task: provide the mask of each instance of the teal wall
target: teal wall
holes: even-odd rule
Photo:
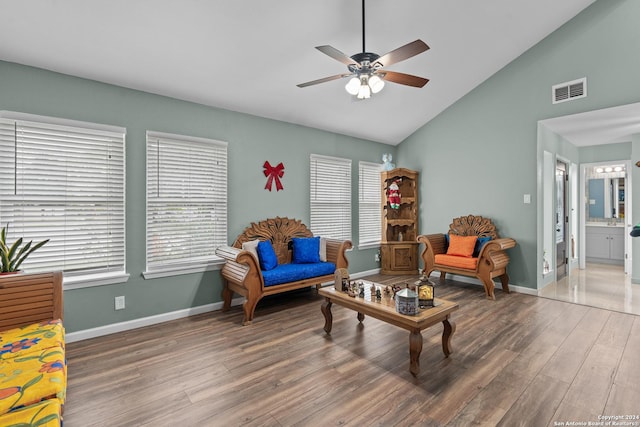
[[[357,247],[358,223],[358,160],[381,163],[382,153],[389,152],[395,155],[395,147],[262,118],[209,107],[6,62],[0,62],[0,110],[5,110],[120,126],[127,128],[126,147],[126,264],[130,279],[125,283],[65,291],[65,326],[68,332],[72,332],[212,303],[220,301],[221,281],[218,271],[145,280],[141,275],[145,268],[145,131],[150,130],[228,141],[228,189],[229,193],[228,238],[231,244],[250,222],[276,216],[286,216],[299,219],[309,225],[309,154],[314,153],[352,159],[353,243]],[[266,191],[262,165],[268,159],[273,166],[282,161],[286,169],[283,179],[284,191]],[[351,273],[367,271],[380,267],[374,260],[375,249],[360,251],[356,248],[348,254]],[[126,296],[126,310],[114,311],[114,296]]]
[[[538,179],[537,122],[544,119],[636,102],[640,101],[640,80],[637,73],[640,68],[640,26],[636,25],[640,12],[640,0],[598,0],[580,14],[512,62],[401,143],[399,147],[397,161],[404,166],[421,170],[421,211],[420,224],[422,233],[445,232],[452,218],[471,213],[491,217],[502,235],[515,238],[519,245],[509,251],[512,261],[510,268],[511,284],[536,289],[538,253]],[[580,78],[587,76],[588,97],[554,105],[551,102],[551,85]],[[532,194],[532,204],[523,204],[523,194]],[[635,209],[634,216],[637,223],[640,211]],[[640,186],[634,182],[634,189]]]
[[[632,142],[622,142],[620,143],[582,147],[579,150],[580,163],[594,163],[606,161],[610,161],[631,159],[632,147]]]

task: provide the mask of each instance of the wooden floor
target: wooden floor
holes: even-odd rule
[[[409,373],[408,332],[369,317],[360,326],[353,311],[334,305],[331,337],[323,333],[324,319],[320,310],[321,298],[307,290],[263,300],[258,306],[253,326],[241,326],[242,309],[234,306],[229,313],[214,312],[103,337],[68,344],[68,389],[64,427],[115,426],[415,426],[556,426],[569,422],[597,422],[600,416],[640,416],[640,317],[632,315],[521,294],[496,292],[496,301],[486,300],[481,286],[449,282],[436,288],[437,296],[458,302],[461,308],[451,316],[458,326],[452,340],[453,355],[445,359],[441,349],[441,324],[423,331],[424,340],[419,377],[415,378]],[[373,276],[388,283],[399,278]]]

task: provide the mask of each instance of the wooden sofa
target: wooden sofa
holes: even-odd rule
[[[463,236],[491,237],[489,241],[484,244],[475,257],[465,260],[466,267],[459,267],[463,263],[450,262],[452,257],[442,256],[447,254],[447,240],[445,234],[419,235],[417,241],[426,245],[421,255],[424,265],[423,273],[429,276],[433,271],[437,270],[441,272],[440,281],[444,281],[448,273],[478,278],[483,284],[487,298],[495,300],[493,279],[498,277],[501,282],[503,291],[509,294],[507,266],[509,262],[509,257],[505,250],[516,246],[516,241],[511,238],[500,238],[497,233],[496,228],[490,219],[480,216],[468,215],[453,219],[448,233]]]
[[[14,274],[0,275],[0,426],[62,426],[62,412],[66,391],[66,364],[64,342],[62,272],[37,274]]]
[[[240,234],[232,246],[224,246],[217,249],[216,254],[225,259],[225,264],[221,271],[224,282],[222,294],[223,302],[223,311],[230,310],[233,292],[244,296],[246,300],[243,305],[244,314],[243,325],[251,325],[257,303],[265,296],[316,285],[317,289],[322,283],[334,281],[334,273],[336,268],[348,268],[348,262],[344,252],[353,246],[350,241],[342,241],[334,239],[325,239],[326,245],[326,260],[334,265],[330,274],[323,275],[277,284],[265,285],[265,279],[258,259],[250,252],[242,249],[242,244],[257,239],[262,241],[269,240],[272,244],[278,259],[278,265],[291,264],[292,258],[292,248],[291,243],[293,237],[313,237],[312,233],[300,220],[290,219],[286,217],[277,217],[253,223]]]

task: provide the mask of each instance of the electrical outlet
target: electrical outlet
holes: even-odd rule
[[[380,262],[380,252],[376,252],[374,258],[374,259],[376,262]]]
[[[119,296],[115,297],[115,310],[120,310],[125,309],[125,296]]]

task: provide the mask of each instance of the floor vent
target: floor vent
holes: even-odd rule
[[[586,97],[587,95],[586,77],[583,78],[563,83],[552,86],[552,103],[555,104],[575,99]]]

